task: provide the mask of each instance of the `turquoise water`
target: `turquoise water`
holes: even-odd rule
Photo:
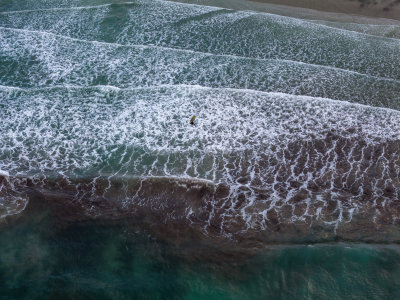
[[[24,1],[0,0],[0,245],[0,298],[116,298],[241,299],[245,298],[298,299],[398,299],[400,224],[399,218],[400,172],[400,43],[397,25],[378,26],[303,20],[262,13],[163,1],[142,0],[138,1]],[[193,114],[197,116],[196,127],[188,124]]]
[[[70,299],[171,299],[327,299],[395,299],[399,298],[400,249],[396,246],[384,246],[345,244],[275,246],[256,254],[229,253],[212,249],[197,248],[192,245],[174,246],[158,242],[150,237],[133,231],[125,224],[109,224],[90,222],[59,228],[52,226],[51,219],[28,220],[0,234],[2,247],[0,251],[1,299],[51,299],[55,298]]]

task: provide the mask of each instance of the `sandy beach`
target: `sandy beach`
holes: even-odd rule
[[[322,1],[308,0],[254,0],[257,2],[274,4],[291,6],[317,10],[320,11],[349,14],[359,15],[377,18],[383,18],[400,20],[400,0],[326,0]]]
[[[307,19],[333,21],[366,24],[389,25],[400,25],[400,0],[326,0],[322,1],[308,0],[256,0],[252,1],[242,0],[175,0],[179,2],[191,3],[195,4],[215,6],[220,7],[239,10],[252,10],[293,17]]]

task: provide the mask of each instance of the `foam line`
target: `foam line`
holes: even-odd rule
[[[315,22],[315,23],[309,20],[279,15],[272,14],[264,12],[257,12],[245,10],[242,11],[252,13],[255,15],[264,15],[278,17],[290,19],[305,23],[305,24],[308,23],[313,25],[317,25],[320,27],[327,28],[333,31],[337,31],[342,32],[348,35],[348,34],[352,34],[356,36],[363,36],[370,37],[375,39],[379,39],[392,41],[396,43],[400,43],[400,40],[396,38],[391,38],[383,36],[379,36],[371,34],[340,28],[334,27],[324,24]],[[171,2],[173,1],[163,0],[166,2]],[[210,8],[213,6],[205,6]],[[195,5],[197,4],[192,4]],[[385,25],[380,25],[383,26]]]
[[[109,3],[109,4],[98,5],[90,6],[81,6],[73,7],[53,8],[36,9],[28,10],[22,10],[10,11],[6,11],[0,12],[0,15],[15,14],[22,13],[39,12],[58,11],[80,10],[89,9],[94,9],[102,7],[107,7],[113,5],[113,3]],[[126,2],[124,3],[118,3],[121,4],[135,4],[135,2]]]
[[[353,33],[366,35],[369,36],[376,38],[382,38],[395,41],[395,42],[399,42],[400,41],[400,37],[388,37],[384,35],[384,33],[375,34],[358,31],[346,28],[336,27],[341,25],[344,26],[357,26],[359,27],[364,26],[366,27],[362,30],[367,30],[371,28],[377,28],[389,30],[400,30],[400,25],[393,25],[371,24],[348,23],[346,23],[318,20],[305,20],[308,22],[315,25],[316,24],[322,26],[329,27],[330,29],[339,30],[344,30],[344,31]]]
[[[265,12],[261,12],[250,10],[238,10],[241,12],[245,12],[250,13],[256,15],[262,15],[278,17],[289,19],[320,26],[328,28],[332,30],[341,31],[345,33],[351,33],[355,35],[362,35],[369,36],[375,38],[379,38],[392,40],[399,41],[398,39],[379,36],[374,35],[340,28],[333,27],[323,24],[317,22],[321,20],[311,20],[303,19],[292,17],[279,15]],[[0,12],[0,14],[11,14],[47,11],[61,11],[76,10],[95,9],[103,7],[108,7],[114,5],[119,5],[136,4],[142,2],[138,1],[136,2],[131,2],[111,3],[99,5],[58,8],[37,9],[31,10],[26,10],[8,11]],[[158,0],[158,2],[166,2],[180,6],[194,7],[198,7],[212,9],[216,11],[222,11],[226,10],[231,11],[235,11],[235,10],[212,6],[188,3],[177,2],[166,0]],[[387,25],[375,25],[378,26],[389,26]],[[353,24],[351,23],[345,23],[348,24]],[[148,1],[143,1],[145,3]]]
[[[295,20],[301,23],[301,22],[308,23],[315,25],[319,25],[319,26],[328,28],[334,30],[341,31],[348,34],[348,30],[328,26],[324,24],[315,23],[311,22],[315,20],[310,20],[298,18],[287,16],[279,15],[266,12],[261,12],[250,10],[239,10],[242,12],[246,12],[251,13],[257,15],[265,15],[269,16],[280,17],[283,19],[288,19]],[[154,1],[164,2],[175,3],[188,6],[205,7],[212,9],[213,8],[220,8],[218,7],[213,6],[198,4],[177,2],[169,0],[156,0]],[[391,39],[393,38],[389,38],[367,34],[355,31],[350,31],[352,34],[357,35],[364,35],[369,36],[374,38]],[[400,41],[397,39],[392,39],[398,42]]]
[[[93,41],[75,38],[43,31],[30,30],[24,29],[12,28],[4,27],[0,26],[0,30],[4,30],[43,35],[47,35],[67,40],[80,42],[84,43],[88,43],[115,47],[136,48],[141,49],[160,49],[180,52],[184,53],[199,54],[215,57],[224,57],[228,58],[245,60],[254,61],[275,61],[294,64],[310,66],[312,67],[338,71],[347,73],[366,77],[384,81],[399,83],[400,85],[400,80],[395,79],[391,78],[372,75],[362,73],[355,71],[331,66],[308,63],[300,61],[295,61],[291,60],[274,58],[268,59],[257,58],[241,56],[229,54],[216,54],[208,52],[203,52],[179,48],[175,48],[155,45],[136,45],[132,44],[128,45],[98,41]]]
[[[0,85],[0,89],[5,90],[25,90],[25,91],[28,89],[19,88],[21,87],[8,86]]]
[[[0,12],[0,14],[13,14],[35,12],[57,11],[80,10],[91,9],[95,9],[103,7],[108,7],[114,5],[125,5],[143,3],[151,3],[148,1],[138,1],[134,2],[128,2],[110,3],[98,5],[86,6],[65,7],[59,8],[50,8],[38,9],[26,10],[6,11]],[[176,4],[182,6],[189,6],[206,7],[213,10],[217,11],[224,10],[231,10],[229,9],[223,8],[204,5],[200,5],[184,3],[180,3],[172,1],[158,1],[161,2],[168,2],[172,4]],[[256,13],[258,12],[250,11],[248,12],[252,12]],[[156,2],[156,0],[153,1]]]
[[[5,171],[4,171],[0,169],[0,176],[2,176],[8,178],[9,176],[9,172]]]
[[[377,27],[395,27],[400,29],[400,25],[392,24],[374,24],[362,23],[348,22],[330,21],[321,20],[315,19],[301,19],[307,22],[316,23],[323,22],[321,23],[333,24],[352,25],[358,26]],[[321,25],[325,25],[326,26],[325,24],[321,24]]]
[[[161,85],[141,87],[131,88],[122,88],[114,86],[106,85],[83,86],[69,85],[45,87],[33,88],[23,88],[0,85],[0,89],[9,90],[15,90],[27,92],[46,91],[60,89],[64,89],[91,90],[96,89],[101,91],[105,89],[115,91],[139,91],[169,89],[175,89],[182,88],[191,90],[222,91],[237,92],[249,94],[295,98],[298,100],[306,102],[309,101],[317,101],[323,103],[342,104],[340,105],[355,107],[359,107],[363,109],[370,109],[386,111],[400,115],[399,111],[391,108],[372,106],[360,103],[350,102],[346,100],[334,99],[323,97],[318,97],[303,95],[297,95],[280,92],[274,92],[260,91],[252,89],[223,87],[210,87],[198,85],[176,84],[161,84]]]
[[[9,67],[2,74],[5,85],[0,86],[0,203],[9,215],[24,210],[28,199],[23,196],[26,186],[59,203],[64,211],[72,211],[85,217],[103,217],[136,216],[130,212],[138,210],[155,219],[161,214],[161,223],[173,220],[184,220],[186,225],[198,224],[205,233],[217,232],[222,235],[241,234],[267,240],[277,229],[279,237],[291,226],[296,225],[295,236],[301,231],[316,234],[310,227],[331,228],[335,235],[345,226],[359,228],[364,225],[396,224],[400,210],[397,204],[400,193],[400,111],[389,108],[375,107],[346,100],[359,101],[366,94],[366,104],[377,104],[370,99],[387,98],[390,105],[397,101],[400,80],[374,76],[334,67],[279,59],[284,57],[342,66],[384,76],[398,72],[388,57],[398,58],[392,43],[368,47],[369,40],[353,40],[341,34],[342,43],[361,56],[361,68],[357,69],[356,55],[340,65],[341,54],[323,37],[318,40],[331,55],[329,59],[315,59],[294,53],[295,47],[263,54],[265,43],[253,52],[245,52],[264,38],[256,35],[257,23],[262,17],[244,21],[251,29],[243,32],[254,33],[256,38],[249,38],[246,51],[231,51],[239,55],[218,55],[229,50],[224,43],[207,49],[202,43],[178,44],[198,51],[151,45],[123,45],[125,35],[115,43],[89,41],[92,37],[79,30],[75,38],[42,31],[0,27],[2,48]],[[300,93],[313,93],[314,96],[291,95],[292,89],[274,85],[266,91],[257,91],[263,81],[267,85],[276,79],[270,74],[276,74],[286,84],[296,77],[306,75]],[[217,87],[207,86],[207,79],[190,81],[181,74],[204,68],[208,62],[218,67],[205,70],[217,70]],[[205,10],[187,10],[174,7],[163,21],[169,21],[175,11],[192,21]],[[277,30],[299,25],[284,18],[274,20]],[[377,54],[379,74],[367,65],[375,56],[363,50],[362,45]],[[146,81],[132,79],[132,73],[140,79],[145,69],[158,74]],[[300,36],[307,38],[315,25],[304,25]],[[315,43],[296,39],[303,50],[314,50],[306,47]],[[134,62],[138,58],[136,73],[131,71],[130,60],[124,60],[120,54]],[[188,121],[194,113],[198,117],[196,126],[191,126]],[[232,87],[225,87],[234,76],[241,77]],[[243,57],[244,53],[277,59]],[[240,79],[251,81],[253,77],[255,84],[242,85]],[[200,17],[201,25],[209,25],[210,19]],[[13,88],[14,84],[40,87],[30,88]],[[397,84],[384,84],[367,78],[389,81]],[[322,80],[322,92],[312,84]],[[230,16],[211,20],[224,23]],[[176,82],[199,83],[203,85],[172,84]],[[89,76],[92,72],[102,78],[94,80]],[[75,210],[65,210],[65,204],[75,206]],[[243,60],[211,59],[206,56]],[[259,80],[255,79],[263,72],[268,75]],[[137,49],[162,49],[158,51],[142,51]],[[355,230],[347,230],[345,236],[349,237]],[[101,82],[106,85],[82,86]],[[252,77],[245,75],[253,67]],[[265,61],[286,63],[261,64]],[[346,76],[342,73],[350,73],[361,76]],[[96,26],[101,16],[95,15]],[[124,65],[119,74],[114,70]],[[128,47],[128,51],[112,47]],[[49,19],[60,17],[56,13]],[[74,54],[80,58],[73,61]],[[198,55],[184,55],[179,52]],[[241,89],[248,86],[255,89]]]
[[[363,208],[373,206],[377,213],[390,218],[397,215],[378,206],[382,190],[386,193],[390,207],[395,208],[397,193],[400,189],[398,182],[399,138],[399,112],[320,98],[222,88],[217,89],[198,86],[179,86],[171,85],[133,93],[112,87],[98,87],[92,92],[81,92],[81,86],[75,92],[64,86],[65,91],[58,91],[24,95],[20,92],[2,97],[8,103],[0,113],[5,125],[0,129],[1,169],[6,170],[13,176],[25,172],[33,178],[26,178],[26,185],[37,178],[33,185],[40,190],[50,190],[49,197],[53,188],[59,189],[78,205],[82,203],[82,213],[94,213],[97,217],[108,213],[100,208],[92,212],[91,200],[112,199],[124,208],[140,205],[165,204],[164,189],[158,190],[151,182],[137,181],[132,190],[129,181],[121,186],[118,178],[167,178],[171,175],[192,182],[192,178],[204,178],[217,185],[214,201],[205,201],[206,210],[199,208],[198,212],[210,212],[204,224],[213,224],[223,232],[230,229],[230,224],[240,224],[240,231],[274,228],[275,224],[322,222],[326,226],[341,230],[339,225],[351,222],[355,208],[359,214]],[[199,112],[200,125],[191,128],[187,121],[193,111]],[[185,184],[180,186],[182,199],[188,199]],[[359,187],[364,188],[370,196],[366,199]],[[57,178],[57,186],[51,183],[52,178]],[[82,180],[84,172],[90,180]],[[200,199],[205,195],[198,190]]]
[[[338,68],[354,70],[361,73],[366,73],[374,76],[389,77],[399,80],[397,70],[391,67],[393,59],[389,61],[383,57],[382,64],[374,63],[375,57],[368,54],[370,52],[362,47],[356,47],[354,54],[358,57],[353,57],[351,51],[345,46],[349,43],[360,43],[366,45],[373,53],[376,52],[376,48],[372,47],[370,41],[362,37],[354,38],[341,34],[336,34],[332,30],[320,29],[318,24],[307,23],[303,26],[299,22],[291,21],[285,22],[285,19],[275,17],[270,19],[257,17],[249,23],[251,30],[239,30],[239,27],[235,28],[241,33],[257,37],[257,29],[253,27],[255,22],[262,22],[259,24],[277,26],[280,28],[294,28],[304,35],[305,39],[298,40],[292,35],[289,37],[294,37],[293,46],[284,44],[276,49],[262,43],[263,48],[253,47],[255,39],[243,37],[245,41],[253,46],[249,48],[244,47],[245,56],[286,58],[290,60],[303,61],[320,65],[332,65]],[[166,31],[154,31],[156,28],[151,27],[149,31],[143,30],[145,28],[138,26],[139,32],[137,38],[131,34],[128,36],[118,34],[118,40],[124,43],[128,40],[136,44],[145,44],[149,43],[158,44],[157,39],[165,46],[171,45],[180,48],[194,49],[198,51],[208,52],[212,52],[216,54],[225,53],[231,53],[234,55],[243,55],[243,51],[233,43],[232,52],[222,44],[217,43],[212,49],[207,48],[207,45],[202,42],[198,43],[189,36],[179,40],[183,42],[177,42],[176,39],[179,35],[170,24],[174,22],[173,15],[173,9],[166,5],[164,5],[168,12],[165,20],[161,14],[161,20],[159,25],[166,24]],[[345,57],[342,61],[334,51],[327,49],[332,40],[336,39],[336,35],[342,42],[343,49],[353,58],[353,61],[348,61]],[[308,35],[303,34],[307,31],[313,34],[319,34],[320,47],[314,43],[311,43],[313,47],[317,46],[318,49],[328,51],[326,58],[321,52],[319,55],[308,54],[313,49],[309,49],[307,45]],[[394,46],[392,41],[384,43],[381,43],[383,51],[392,56],[396,60],[397,56],[396,52],[398,43]],[[197,15],[204,10],[178,8],[180,17],[185,17],[189,14],[193,20],[197,18]],[[136,22],[132,18],[135,14],[135,10],[126,10],[125,14],[127,18],[123,18],[122,22],[127,22],[126,30],[131,33],[134,28],[128,25]],[[230,22],[229,18],[225,17],[223,18],[202,20],[200,24],[207,25],[211,20],[220,30],[219,26]],[[25,19],[10,18],[9,28],[19,27]],[[151,19],[145,18],[145,11],[151,12],[151,5],[143,6],[144,12],[143,16],[138,14],[139,19],[151,23]],[[75,28],[76,22],[64,24],[60,23],[62,30],[70,31]],[[235,13],[237,20],[243,20],[255,14]],[[43,27],[38,24],[31,26],[27,24],[21,26],[21,28],[41,29]],[[99,38],[83,37],[79,34],[69,33],[68,35],[89,40],[95,40]],[[330,41],[325,45],[323,35],[326,34],[330,37]],[[300,52],[293,52],[292,48],[297,45],[300,46]],[[99,18],[94,24],[101,24],[101,15],[95,14]],[[196,28],[191,26],[187,29],[192,33],[195,33]],[[167,36],[173,38],[170,42],[161,39]],[[73,14],[69,17],[79,22],[76,14]],[[51,15],[50,19],[56,20],[57,15]],[[63,33],[54,27],[54,33]],[[234,34],[234,31],[231,32],[228,27],[228,35]],[[200,41],[205,41],[208,39],[203,36]],[[261,52],[265,47],[268,51],[264,53]],[[107,10],[101,10],[102,13],[107,14]],[[278,38],[280,43],[285,42],[284,40]],[[32,18],[33,24],[38,18]],[[209,29],[204,29],[205,33],[209,32]],[[82,30],[85,37],[88,34]],[[268,29],[265,29],[265,33],[268,34]],[[157,11],[157,13],[162,14],[162,11]],[[302,51],[307,55],[301,55]],[[369,65],[367,60],[372,62]],[[159,35],[161,32],[165,35]],[[272,33],[276,34],[273,29]],[[332,44],[332,48],[336,47]],[[139,39],[139,42],[134,39]]]

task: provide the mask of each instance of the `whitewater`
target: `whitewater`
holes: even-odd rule
[[[243,240],[244,236],[265,242],[302,240],[321,241],[336,239],[357,241],[398,242],[399,159],[400,39],[384,36],[396,29],[394,25],[374,26],[372,31],[361,32],[352,24],[310,21],[270,14],[164,1],[140,1],[116,3],[74,1],[27,3],[25,7],[4,6],[0,14],[0,120],[1,219],[26,211],[32,193],[39,193],[50,203],[74,204],[78,216],[90,219],[135,215],[145,206],[147,215],[162,210],[160,222],[164,223],[173,218],[209,237]],[[188,126],[192,114],[197,116],[198,126]],[[176,186],[172,199],[166,191],[170,185]],[[353,233],[362,225],[366,234]]]

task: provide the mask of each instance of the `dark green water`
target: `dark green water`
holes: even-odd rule
[[[399,26],[375,26],[318,21],[314,22],[268,14],[156,0],[119,1],[115,0],[0,0],[0,299],[400,299],[400,53]],[[197,126],[188,125],[193,114],[197,116]]]
[[[254,254],[222,252],[217,249],[206,249],[192,245],[174,246],[159,242],[146,235],[130,230],[124,222],[109,224],[98,222],[79,223],[60,228],[49,217],[37,217],[12,226],[0,233],[0,279],[1,299],[398,299],[400,295],[400,248],[396,246],[362,245],[358,244],[335,244],[274,246]]]

